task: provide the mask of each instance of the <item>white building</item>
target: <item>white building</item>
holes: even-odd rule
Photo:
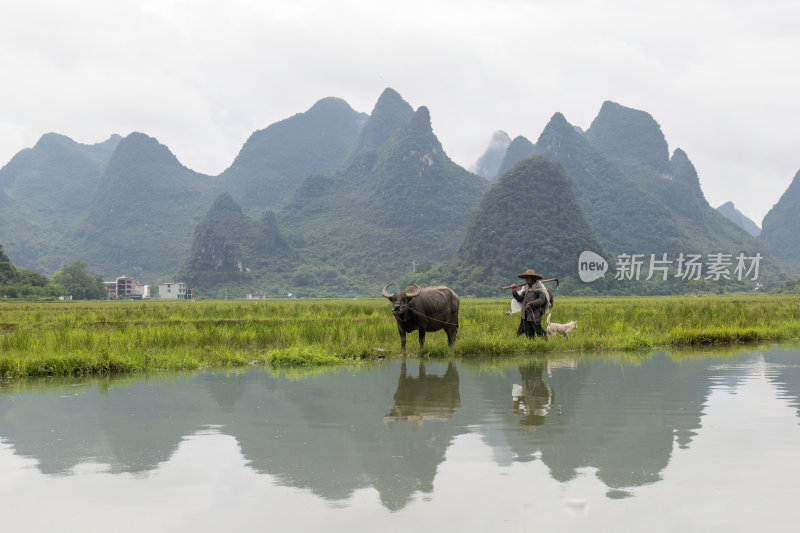
[[[249,293],[246,295],[246,299],[250,300],[261,299],[265,299],[266,297],[264,293],[259,291],[255,291],[257,292]]]
[[[194,290],[187,288],[186,283],[182,282],[172,282],[170,283],[161,283],[159,286],[159,298],[163,300],[193,299],[194,295]]]

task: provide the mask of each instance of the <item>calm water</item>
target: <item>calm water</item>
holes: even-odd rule
[[[779,348],[728,355],[655,355],[635,365],[619,358],[536,361],[521,365],[432,362],[388,362],[365,368],[279,376],[260,368],[238,373],[203,373],[163,377],[0,384],[0,523],[3,531],[147,532],[260,531],[796,531],[800,513],[800,350]]]

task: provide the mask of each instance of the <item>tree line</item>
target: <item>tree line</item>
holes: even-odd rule
[[[65,265],[50,278],[38,272],[23,268],[17,267],[12,263],[0,244],[0,298],[43,299],[52,299],[64,296],[76,299],[100,299],[106,296],[106,291],[101,274],[90,276],[87,270],[87,264],[79,261],[73,261]]]

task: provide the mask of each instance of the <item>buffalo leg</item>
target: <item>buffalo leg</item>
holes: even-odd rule
[[[402,353],[406,353],[406,333],[403,329],[398,328],[401,344],[401,349]]]
[[[419,330],[419,339],[420,349],[422,349],[424,345],[425,337],[425,330],[421,328]]]
[[[446,331],[448,339],[448,344],[451,349],[454,345],[456,339],[457,329],[457,328],[448,328]]]

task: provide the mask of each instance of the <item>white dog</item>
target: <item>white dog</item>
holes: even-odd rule
[[[572,321],[566,324],[552,323],[550,321],[550,313],[547,316],[547,323],[546,332],[548,338],[557,334],[563,336],[565,339],[568,338],[568,334],[577,328],[577,321]]]

